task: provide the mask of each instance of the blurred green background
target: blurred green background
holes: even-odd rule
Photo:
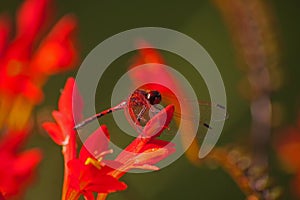
[[[77,17],[79,24],[78,34],[79,38],[78,42],[81,60],[98,44],[107,38],[122,31],[139,27],[153,26],[173,29],[188,35],[200,43],[209,53],[219,68],[225,84],[230,115],[218,144],[221,145],[238,143],[247,139],[251,121],[249,103],[241,97],[237,90],[239,81],[244,76],[237,66],[235,54],[230,36],[218,11],[210,1],[189,2],[173,1],[85,1],[77,1],[66,0],[55,2],[56,15],[54,19],[58,19],[66,13],[72,13]],[[206,166],[196,167],[189,163],[184,156],[161,171],[145,174],[127,174],[121,179],[129,185],[127,190],[109,195],[108,199],[130,200],[141,199],[145,200],[158,199],[207,199],[211,200],[228,199],[245,199],[244,195],[239,189],[229,175],[220,168],[211,169]],[[272,95],[272,101],[282,104],[284,111],[282,127],[294,123],[299,109],[299,79],[300,71],[299,66],[300,38],[299,1],[281,1],[271,1],[278,23],[278,29],[281,37],[283,62],[281,67],[284,74],[284,85]],[[60,199],[63,175],[61,148],[54,144],[37,125],[35,132],[28,144],[28,147],[38,147],[42,149],[44,154],[44,159],[41,165],[35,182],[26,195],[26,200],[42,199],[47,200]],[[43,112],[50,115],[50,111],[56,108],[58,99],[60,94],[59,90],[63,87],[67,77],[76,75],[76,71],[70,73],[52,77],[45,87],[46,96],[45,101],[35,112],[37,117]],[[128,60],[133,53],[122,57],[114,62],[100,86],[100,91],[96,99],[101,101],[98,110],[108,107],[110,102],[109,95],[112,89],[110,81],[118,78],[111,75],[118,68],[119,75],[126,70],[129,64]],[[271,155],[270,159],[271,175],[286,190],[283,199],[293,199],[289,193],[289,184],[291,177],[283,172],[272,149],[270,149]],[[0,11],[13,15],[22,1],[0,1]],[[185,62],[171,55],[166,55],[167,64],[171,65],[187,75],[194,72],[184,70]],[[107,124],[111,133],[118,131],[109,117],[102,122]],[[197,80],[191,80],[195,89],[201,90],[202,86],[197,85]],[[277,129],[273,129],[272,134],[276,135]]]

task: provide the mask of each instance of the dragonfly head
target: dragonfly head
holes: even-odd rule
[[[153,90],[148,92],[147,91],[146,98],[149,102],[151,105],[159,104],[161,102],[162,98],[160,92],[156,91],[157,90]]]

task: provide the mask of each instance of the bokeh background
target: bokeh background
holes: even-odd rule
[[[223,78],[226,89],[230,117],[226,122],[225,127],[218,144],[220,146],[229,144],[233,146],[247,144],[251,120],[249,101],[242,97],[240,83],[245,75],[238,65],[236,54],[231,37],[219,11],[212,1],[185,2],[175,1],[77,1],[65,0],[54,2],[53,13],[53,18],[58,19],[66,13],[73,13],[79,21],[78,38],[78,47],[80,55],[79,67],[81,61],[95,46],[110,36],[129,29],[148,26],[164,27],[176,30],[188,35],[200,43],[207,51],[218,66]],[[203,165],[199,167],[190,163],[186,157],[182,156],[178,161],[160,171],[146,174],[127,174],[121,179],[129,185],[128,189],[122,192],[110,194],[108,200],[129,200],[141,199],[145,200],[158,199],[207,199],[211,200],[228,199],[245,199],[246,197],[229,175],[217,165]],[[272,103],[276,105],[280,112],[276,112],[276,126],[272,127],[270,142],[268,149],[270,174],[277,184],[283,188],[283,194],[282,199],[297,199],[291,192],[290,185],[293,175],[284,170],[276,155],[273,144],[281,130],[295,123],[300,110],[299,97],[299,77],[300,27],[299,13],[300,1],[269,1],[276,23],[275,29],[280,49],[281,62],[279,66],[281,75],[281,87],[271,94]],[[40,127],[41,121],[51,119],[50,112],[56,107],[60,92],[67,78],[76,74],[76,69],[75,71],[52,77],[45,87],[45,100],[35,111],[35,117],[36,123],[34,133],[26,146],[31,147],[39,147],[43,152],[44,158],[41,164],[35,181],[26,194],[26,200],[42,199],[47,200],[60,199],[63,177],[63,162],[61,154],[61,148],[54,143]],[[113,63],[101,80],[96,99],[99,104],[98,111],[110,106],[110,95],[113,84],[126,70],[134,53],[121,57]],[[183,60],[173,55],[163,52],[167,64],[173,66],[188,77],[192,75],[193,71],[186,70],[188,64]],[[0,1],[0,12],[6,12],[13,17],[21,1]],[[200,80],[191,78],[192,85],[204,99],[208,98],[202,85]],[[114,124],[110,116],[102,120],[108,127],[111,133],[120,131]],[[119,137],[115,137],[116,142]]]

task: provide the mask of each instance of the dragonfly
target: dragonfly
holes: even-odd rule
[[[121,110],[128,109],[128,112],[131,118],[133,119],[134,123],[142,126],[146,124],[149,118],[162,110],[158,107],[162,100],[162,96],[160,92],[156,90],[149,90],[137,89],[125,100],[115,106],[105,110],[90,117],[75,125],[74,129],[78,130],[95,120],[100,118],[110,113]],[[218,111],[218,116],[216,121],[220,120],[224,120],[228,118],[228,114],[225,107],[219,104],[214,104],[203,101],[198,103],[201,107],[205,107],[205,112],[210,112],[212,106],[216,107]],[[181,114],[175,112],[173,117],[181,117],[182,119],[191,120],[190,116],[181,116]],[[207,128],[212,129],[208,122],[203,121],[199,121],[200,124]]]

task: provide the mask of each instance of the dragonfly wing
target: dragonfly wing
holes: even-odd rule
[[[229,115],[227,111],[226,107],[220,104],[208,102],[202,101],[199,102],[200,111],[204,112],[204,114],[209,113],[212,115],[211,120],[216,121],[223,121],[227,119],[228,119]],[[213,111],[215,112],[212,112]]]
[[[199,103],[198,101],[200,112],[200,116],[196,116],[192,114],[194,113],[188,114],[181,114],[180,112],[176,112],[174,113],[174,117],[181,118],[179,119],[186,120],[195,121],[197,118],[200,119],[199,124],[207,128],[211,129],[214,128],[210,125],[210,121],[215,121],[215,122],[227,120],[229,116],[226,107],[219,104],[209,102],[201,101]],[[212,110],[214,110],[214,113],[212,113]],[[194,122],[197,123],[199,122]]]

